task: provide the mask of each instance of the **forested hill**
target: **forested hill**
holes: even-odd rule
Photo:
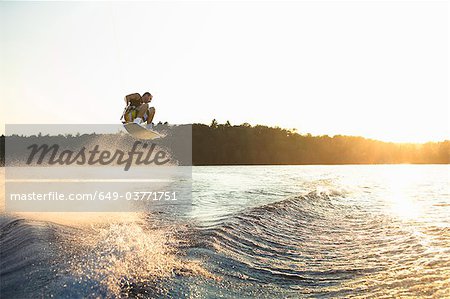
[[[448,164],[450,160],[450,141],[438,142],[433,142],[422,144],[388,143],[359,137],[345,136],[320,136],[302,135],[289,130],[258,125],[253,127],[248,124],[233,126],[228,123],[222,125],[214,121],[210,125],[194,124],[192,128],[192,159],[194,165],[290,165],[313,164],[385,164],[406,163],[429,164]],[[5,136],[0,136],[0,164],[4,166],[4,156]],[[53,138],[66,138],[71,139],[82,138],[75,136],[65,136],[60,135]],[[158,124],[157,128],[166,124]]]
[[[371,164],[414,163],[448,164],[450,160],[450,141],[420,144],[388,143],[359,137],[345,136],[321,136],[301,135],[289,130],[264,126],[251,126],[247,124],[232,127],[228,122],[223,125],[213,121],[211,125],[193,124],[193,159],[194,165],[223,165],[286,164]]]

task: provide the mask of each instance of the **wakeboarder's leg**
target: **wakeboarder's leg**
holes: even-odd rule
[[[137,116],[135,120],[134,119],[134,123],[138,123],[138,124],[142,123],[142,118],[143,120],[144,115],[148,109],[148,104],[146,103],[139,105]]]
[[[147,112],[147,124],[151,124],[153,120],[155,113],[155,109],[154,107],[150,107]]]

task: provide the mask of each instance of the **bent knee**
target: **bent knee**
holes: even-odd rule
[[[148,109],[150,113],[154,114],[155,112],[155,108],[153,107],[151,107]]]

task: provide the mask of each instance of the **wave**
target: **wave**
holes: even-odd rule
[[[42,297],[69,298],[94,297],[113,298],[135,294],[164,297],[168,290],[166,286],[160,285],[160,281],[169,281],[174,275],[208,277],[214,279],[201,265],[198,261],[184,259],[178,255],[181,240],[177,238],[181,229],[167,226],[163,228],[146,229],[147,222],[119,222],[103,223],[87,226],[67,226],[48,222],[4,216],[1,220],[1,268],[0,273],[1,287],[1,298],[38,298]]]
[[[209,226],[199,226],[185,219],[176,222],[169,212],[161,214],[126,214],[116,218],[107,212],[97,222],[91,214],[82,221],[75,217],[62,216],[64,221],[55,223],[59,218],[4,216],[0,218],[1,242],[0,278],[2,298],[35,298],[52,296],[58,298],[99,297],[224,298],[328,297],[410,295],[445,296],[450,268],[449,251],[441,248],[450,240],[447,226],[427,226],[426,234],[398,220],[366,208],[367,199],[358,200],[346,192],[318,190],[310,193],[287,197],[279,201],[245,209]]]
[[[0,218],[0,227],[1,231],[0,240],[1,247],[0,274],[1,298],[32,298],[36,291],[44,289],[51,280],[55,278],[52,265],[52,260],[57,253],[54,246],[55,236],[55,226],[51,224],[23,219],[10,217],[5,215]]]
[[[284,296],[312,295],[345,296],[346,292],[364,284],[365,290],[374,293],[379,292],[380,279],[395,281],[400,279],[385,273],[408,272],[417,267],[416,261],[425,258],[426,245],[421,243],[421,237],[393,219],[368,212],[349,198],[344,193],[334,192],[312,192],[306,195],[293,196],[280,201],[242,211],[222,224],[199,230],[197,240],[191,250],[191,254],[206,260],[210,271],[233,283],[240,292],[249,296],[256,290],[247,284],[258,286],[271,286],[266,294],[268,298],[278,291]],[[405,286],[414,283],[405,278]]]

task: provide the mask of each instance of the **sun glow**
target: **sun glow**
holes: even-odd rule
[[[183,123],[210,123],[213,118],[224,124],[228,119],[232,124],[251,123],[297,129],[299,133],[318,135],[350,135],[397,142],[423,142],[450,139],[448,119],[448,16],[446,3],[422,2],[411,5],[406,2],[362,1],[332,3],[303,1],[282,2],[197,2],[188,3],[138,2],[131,4],[124,2],[28,3],[0,2],[0,25],[2,29],[1,82],[0,95],[5,106],[2,110],[4,123],[120,123],[124,95],[134,92],[152,91],[156,108],[156,122]]]
[[[409,221],[410,220],[417,220],[422,214],[422,208],[419,200],[418,199],[417,188],[420,183],[422,176],[419,172],[415,171],[414,172],[410,171],[409,165],[399,165],[395,166],[391,166],[391,171],[381,174],[385,183],[386,189],[386,203],[394,215],[403,220]]]

